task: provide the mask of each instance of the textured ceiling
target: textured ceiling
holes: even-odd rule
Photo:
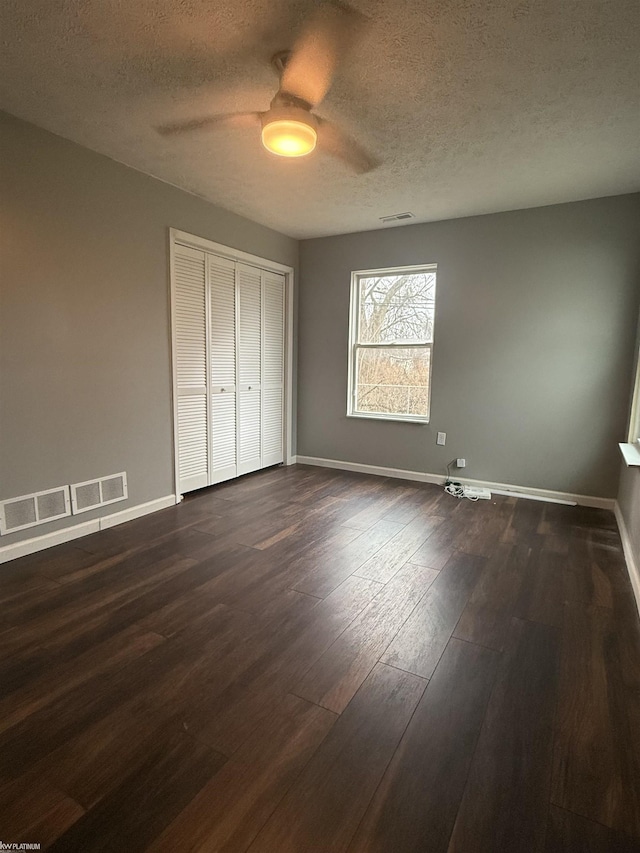
[[[268,61],[276,51],[290,46],[311,2],[296,0],[5,0],[0,11],[0,108],[133,167],[195,193],[219,205],[298,238],[384,227],[378,217],[409,210],[422,222],[640,190],[640,6],[632,0],[351,0],[372,19],[363,39],[339,69],[334,85],[317,112],[339,123],[385,161],[377,171],[359,176],[319,152],[303,160],[280,160],[262,149],[257,131],[222,128],[163,138],[153,128],[164,123],[217,112],[266,109],[278,83]]]

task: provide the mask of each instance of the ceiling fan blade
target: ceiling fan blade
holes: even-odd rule
[[[335,70],[339,62],[348,51],[362,30],[367,20],[365,16],[338,0],[331,0],[320,5],[307,22],[292,51],[287,60],[281,80],[280,92],[293,96],[304,101],[312,107],[320,103],[330,88]]]
[[[260,125],[261,112],[238,112],[197,118],[181,122],[171,123],[157,127],[157,131],[162,135],[175,135],[218,125],[239,129]]]
[[[378,167],[382,163],[379,159],[370,153],[362,146],[333,123],[317,117],[318,123],[318,139],[317,144],[318,148],[328,154],[341,160],[354,171],[358,173],[366,173]]]

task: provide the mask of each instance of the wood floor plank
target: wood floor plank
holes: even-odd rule
[[[57,839],[61,836],[81,818],[84,813],[83,809],[70,798],[66,798],[48,812],[40,815],[36,822],[19,836],[25,838],[37,839],[37,843],[41,844],[41,849],[49,849]]]
[[[520,499],[515,502],[510,520],[501,538],[503,542],[527,544],[534,545],[538,540],[538,531],[542,522],[546,504],[540,501]]]
[[[0,582],[0,586],[9,585],[13,583],[26,581],[29,577],[38,576],[47,577],[55,579],[57,570],[67,570],[68,567],[85,565],[89,561],[95,561],[95,556],[82,549],[80,544],[84,540],[80,539],[65,543],[15,559],[3,564]]]
[[[256,520],[244,518],[244,523],[237,533],[235,539],[238,543],[263,550],[276,542],[289,535],[308,517],[309,509],[297,503],[290,503],[280,507],[277,513],[270,512]],[[329,498],[324,500],[329,506],[333,505],[333,500]]]
[[[197,621],[214,613],[219,609],[221,603],[211,596],[203,595],[200,588],[188,590],[167,603],[159,606],[137,621],[136,625],[138,629],[146,630],[167,638],[172,637],[188,629]]]
[[[149,844],[193,798],[223,765],[226,759],[183,733],[158,744],[141,767],[125,778],[120,785],[83,816],[50,847],[51,851],[86,853],[87,850],[104,851],[125,850],[130,853],[144,850]]]
[[[73,658],[65,664],[60,664],[53,668],[47,668],[39,679],[33,679],[26,683],[21,690],[3,696],[0,700],[0,732],[7,730],[72,689],[76,688],[87,680],[122,665],[156,647],[163,642],[163,636],[134,626],[115,635],[104,642],[88,648],[86,652]]]
[[[12,778],[69,741],[122,704],[134,700],[140,708],[155,707],[162,701],[178,710],[181,702],[189,702],[189,693],[184,688],[200,684],[200,680],[217,668],[220,657],[237,648],[243,635],[248,633],[250,616],[227,611],[221,606],[216,614],[217,622],[211,620],[203,623],[192,634],[168,643],[164,642],[140,655],[136,655],[126,665],[113,668],[107,672],[93,673],[87,680],[52,700],[48,704],[0,735],[0,778]]]
[[[487,649],[453,639],[449,644],[418,706],[349,848],[349,853],[421,853],[427,849],[430,853],[445,853],[453,827],[496,671],[497,654]]]
[[[546,817],[549,800],[553,742],[553,729],[559,649],[556,630],[546,625],[514,620],[492,693],[449,846],[449,853],[494,853],[499,849],[513,853],[536,853],[544,850]]]
[[[174,853],[179,850],[223,850],[227,853],[246,850],[298,776],[336,721],[335,714],[292,696],[287,696],[244,745],[194,798],[148,849],[148,853]]]
[[[45,592],[52,589],[56,589],[59,585],[56,581],[33,572],[28,574],[14,576],[10,579],[2,581],[0,579],[0,604],[5,607],[18,601],[31,600],[34,589],[40,592]]]
[[[396,522],[388,522],[380,521],[333,555],[330,560],[326,560],[312,566],[307,576],[296,583],[294,588],[301,592],[322,597],[327,595],[348,577],[355,572],[372,556],[404,527]]]
[[[417,518],[432,515],[432,511],[440,495],[440,489],[432,484],[425,484],[413,488],[396,502],[390,510],[383,516],[383,520],[396,521],[403,524],[409,524]]]
[[[381,486],[373,496],[368,506],[343,520],[345,526],[354,528],[362,531],[366,531],[389,515],[401,500],[405,493],[396,489],[392,494],[385,491]]]
[[[430,678],[451,636],[480,576],[485,559],[457,552],[451,558],[430,586],[428,590],[389,645],[381,658],[383,662],[426,678]]]
[[[462,525],[455,542],[456,548],[466,553],[481,556],[490,557],[496,549],[502,536],[508,527],[515,505],[516,499],[498,495],[493,495],[490,503],[483,500],[475,502],[463,501],[460,512],[455,519],[460,522],[465,515],[468,521]]]
[[[17,690],[28,680],[37,677],[54,663],[59,664],[79,654],[88,647],[96,644],[131,625],[185,592],[203,585],[213,573],[221,569],[215,564],[206,563],[196,564],[193,560],[168,559],[157,566],[157,574],[133,583],[128,591],[118,583],[114,585],[114,593],[101,598],[99,594],[92,596],[90,605],[80,596],[76,608],[71,601],[64,613],[62,624],[55,614],[44,615],[26,630],[16,632],[13,654],[0,664],[0,673],[4,680],[6,690]]]
[[[295,554],[301,548],[322,537],[333,526],[338,526],[345,512],[345,500],[332,495],[317,499],[312,504],[294,503],[295,511],[286,515],[280,512],[272,516],[270,525],[265,519],[261,525],[261,530],[244,538],[237,536],[238,540],[260,550],[265,550],[281,544],[280,553],[287,556]]]
[[[640,642],[637,621],[628,625],[624,633],[620,632],[617,617],[607,609],[566,606],[562,637],[562,651],[558,708],[555,738],[552,801],[558,806],[640,838],[640,788],[636,782],[640,777]]]
[[[232,755],[282,700],[283,696],[293,688],[302,674],[306,672],[369,604],[382,587],[376,582],[352,576],[316,606],[297,628],[294,624],[290,636],[282,636],[283,630],[279,628],[280,642],[267,648],[241,680],[231,684],[217,697],[208,696],[193,705],[185,718],[191,731],[215,749],[227,755]]]
[[[184,728],[177,716],[161,707],[146,710],[144,714],[137,714],[125,703],[86,727],[36,764],[34,769],[49,779],[58,787],[66,792],[87,812],[119,786],[123,778],[142,766],[159,742],[164,742],[173,734],[184,732]]]
[[[196,502],[186,500],[179,504],[160,511],[82,538],[77,541],[79,547],[86,551],[106,557],[142,547],[149,542],[161,543],[167,537],[173,537],[194,527],[200,519],[210,517],[211,513],[204,501]]]
[[[216,673],[232,678],[233,668],[224,666],[242,640],[250,641],[247,622],[248,615],[226,610],[219,605],[218,611],[194,626],[189,635],[185,633],[142,660],[138,671],[124,671],[119,679],[112,681],[104,698],[92,700],[88,715],[71,716],[71,725],[52,741],[53,751],[43,750],[44,756],[35,767],[85,807],[90,808],[118,785],[122,778],[142,764],[157,742],[178,731],[187,731],[185,712],[206,684],[212,691],[211,676]],[[55,709],[52,735],[69,712],[63,704]],[[137,682],[137,689],[130,690],[131,681]],[[112,702],[114,692],[120,701]]]
[[[297,581],[304,577],[320,562],[351,542],[359,535],[358,531],[342,527],[335,522],[335,512],[333,508],[323,513],[317,518],[313,517],[302,525],[296,532],[264,549],[265,553],[254,553],[241,571],[237,565],[230,571],[204,587],[202,591],[211,592],[227,604],[258,612],[264,608],[272,596],[278,597],[285,589],[294,587]]]
[[[21,602],[20,607],[6,608],[7,623],[45,628],[55,619],[62,623],[82,611],[85,615],[112,605],[119,600],[131,600],[134,594],[156,586],[164,579],[171,577],[195,565],[195,561],[183,558],[172,552],[166,553],[164,549],[155,551],[142,558],[132,557],[117,563],[110,562],[109,570],[99,576],[95,575],[79,583],[59,585],[54,590],[47,590],[33,596],[31,602]]]
[[[568,602],[574,605],[595,606],[613,610],[614,602],[614,593],[611,580],[595,556],[594,552],[598,550],[586,537],[574,538],[567,537],[567,567],[574,579],[569,591]]]
[[[564,555],[542,550],[541,543],[537,543],[531,550],[523,574],[522,582],[513,612],[516,617],[554,626],[561,627],[563,619],[564,607],[572,577],[567,568],[567,561]]]
[[[618,619],[629,625],[635,623],[637,610],[630,582],[629,574],[621,547],[617,543],[613,545],[590,537],[588,541],[588,550],[590,561],[590,587],[593,591],[589,603],[598,606],[605,606],[611,608]],[[570,561],[570,566],[575,569],[575,562]]]
[[[249,520],[247,516],[247,506],[242,503],[233,503],[224,515],[203,515],[194,526],[194,530],[231,541],[237,542],[237,538],[242,536]],[[294,503],[287,500],[282,500],[273,495],[268,495],[257,505],[252,507],[250,518],[251,523],[255,525],[272,520],[274,514],[287,513],[294,513],[299,507]]]
[[[385,544],[356,571],[359,576],[369,578],[383,583],[387,583],[429,537],[437,530],[443,519],[437,516],[425,517],[420,516],[407,524],[391,539]]]
[[[412,563],[436,570],[441,570],[453,554],[455,550],[455,542],[458,535],[459,528],[453,515],[446,518],[446,519],[411,557]]]
[[[545,853],[640,853],[640,842],[612,830],[599,824],[576,815],[551,805],[549,816]]]
[[[530,555],[531,549],[528,544],[515,546],[510,544],[499,543],[492,557],[487,560],[480,577],[454,631],[454,637],[501,651],[507,638]]]
[[[309,670],[293,691],[300,696],[339,713],[343,711],[395,635],[409,617],[418,603],[424,596],[437,575],[435,571],[407,564],[381,591],[361,614]]]
[[[54,824],[60,825],[63,821],[63,815],[74,815],[68,826],[82,815],[82,809],[65,793],[53,785],[39,773],[30,772],[18,776],[18,778],[0,785],[0,829],[4,843],[16,843],[30,839],[35,843],[42,843],[40,835],[31,834],[40,823],[45,822],[52,827],[47,834],[51,835]],[[61,827],[59,834],[67,827]]]
[[[268,559],[271,564],[260,575],[248,580],[244,587],[227,596],[226,600],[230,606],[242,607],[252,612],[260,612],[267,607],[272,599],[281,595],[284,590],[295,588],[297,582],[307,575],[310,567],[331,557],[332,553],[353,541],[361,533],[355,529],[338,527],[330,527],[324,531],[322,536],[301,547],[296,553],[283,555],[279,549],[269,551]]]
[[[344,712],[249,849],[253,853],[299,853],[304,850],[337,853],[346,849],[425,688],[424,679],[378,664]]]

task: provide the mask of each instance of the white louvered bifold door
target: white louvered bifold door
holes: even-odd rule
[[[179,488],[181,493],[206,486],[209,479],[206,343],[206,281],[204,252],[176,245],[174,255],[174,301],[175,355],[177,399],[178,463]]]
[[[263,314],[262,333],[261,429],[261,441],[262,467],[283,463],[284,350],[284,275],[264,271],[263,276],[262,305]]]
[[[262,272],[253,267],[238,263],[236,267],[236,291],[238,304],[237,317],[238,328],[237,341],[238,352],[237,463],[237,474],[241,475],[262,468],[261,439],[261,382],[262,340]]]
[[[236,300],[235,262],[208,254],[209,304],[209,330],[210,472],[209,484],[214,484],[237,476],[236,451]]]

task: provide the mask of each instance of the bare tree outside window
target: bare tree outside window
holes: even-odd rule
[[[429,416],[431,359],[435,310],[435,295],[436,275],[434,267],[418,270],[391,270],[374,274],[361,273],[356,275],[352,293],[352,317],[351,414],[374,415],[426,420]]]

